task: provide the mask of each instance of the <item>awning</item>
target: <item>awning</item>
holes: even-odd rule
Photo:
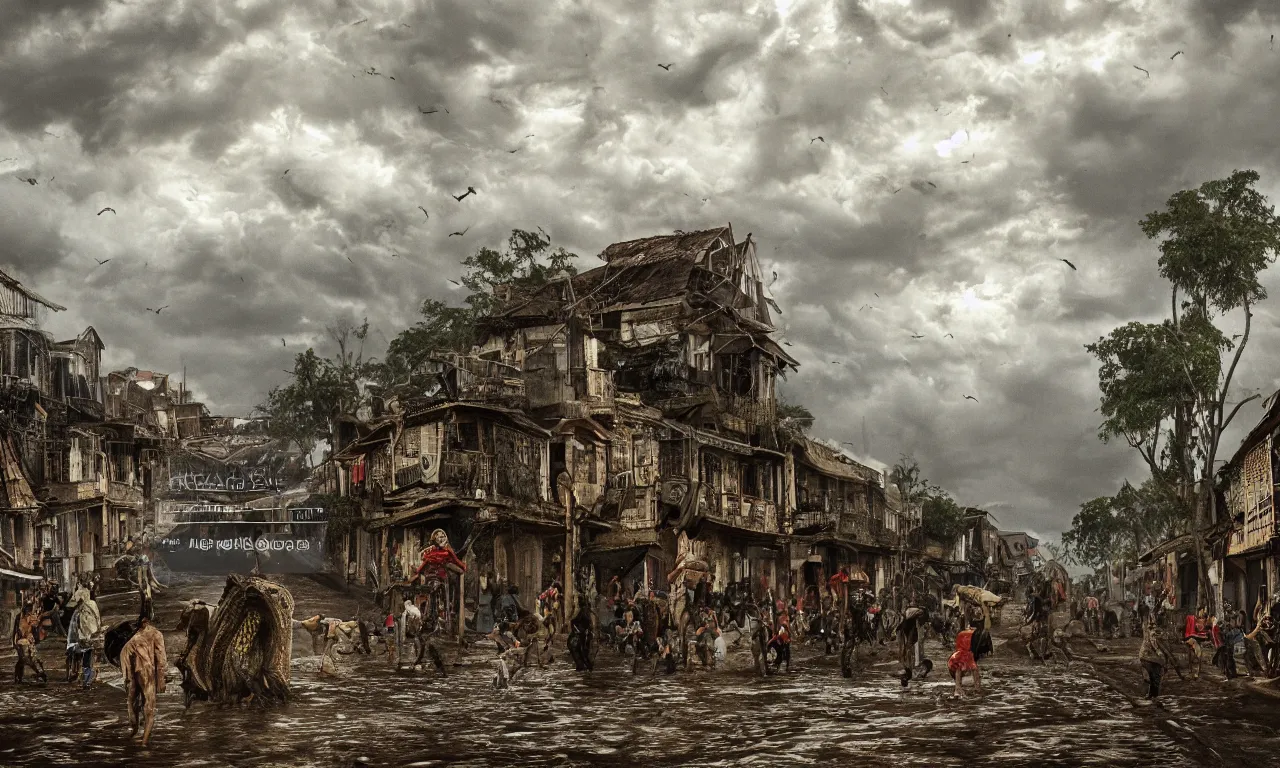
[[[21,580],[34,581],[39,581],[43,579],[43,576],[23,573],[2,568],[0,568],[0,576]]]
[[[805,439],[803,446],[803,459],[822,473],[845,479],[867,483],[868,479],[860,466],[845,462],[835,457],[835,452],[809,439]],[[830,451],[831,455],[823,455]]]
[[[468,506],[475,507],[480,505],[454,500],[445,500],[405,510],[380,518],[375,519],[366,524],[365,529],[371,531],[394,525],[401,525],[431,514],[443,508],[451,506]]]
[[[1173,538],[1155,546],[1139,557],[1139,562],[1145,564],[1156,558],[1161,557],[1171,552],[1180,552],[1194,547],[1194,538],[1193,534],[1184,534],[1184,535]]]
[[[609,549],[584,552],[581,556],[581,562],[585,565],[595,565],[602,572],[600,578],[606,581],[614,576],[623,577],[632,571],[636,566],[640,564],[652,548],[648,545]]]
[[[799,366],[798,362],[783,350],[777,343],[766,337],[753,338],[747,335],[741,335],[727,340],[716,348],[716,354],[743,354],[754,347],[793,366]],[[717,334],[717,340],[724,337]]]

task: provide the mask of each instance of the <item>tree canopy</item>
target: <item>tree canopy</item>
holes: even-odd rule
[[[552,250],[550,238],[540,230],[536,232],[513,229],[504,252],[483,246],[461,263],[465,269],[461,283],[469,292],[459,307],[434,299],[426,299],[419,308],[420,319],[412,326],[400,332],[390,343],[386,357],[376,373],[380,384],[393,388],[408,384],[412,375],[433,353],[445,351],[466,352],[477,342],[476,331],[478,321],[499,309],[500,299],[494,292],[495,287],[507,285],[526,290],[537,288],[556,278],[577,274],[573,263],[577,256],[561,247]]]
[[[1197,531],[1214,511],[1213,470],[1222,433],[1249,397],[1237,402],[1228,414],[1225,409],[1236,369],[1250,338],[1253,304],[1267,297],[1259,276],[1273,262],[1280,247],[1280,222],[1264,196],[1253,188],[1260,176],[1254,171],[1234,171],[1228,178],[1206,182],[1196,189],[1179,191],[1168,198],[1164,210],[1148,214],[1139,225],[1149,239],[1161,238],[1158,270],[1170,287],[1169,317],[1158,323],[1129,322],[1085,348],[1098,358],[1102,421],[1098,436],[1105,441],[1120,436],[1139,451],[1146,463],[1164,509],[1171,505],[1180,517],[1191,517]],[[1101,512],[1115,505],[1097,498],[1082,507],[1081,527],[1071,551],[1079,557],[1098,557],[1107,535]],[[1243,314],[1243,332],[1229,338],[1218,325],[1219,320],[1236,310]]]
[[[803,434],[811,428],[815,420],[811,412],[803,405],[789,402],[780,398],[777,404],[777,417],[781,428],[796,434]]]
[[[331,451],[333,447],[332,423],[335,418],[344,414],[353,414],[365,403],[366,393],[363,385],[373,373],[375,362],[364,357],[364,344],[368,335],[369,325],[366,319],[359,327],[347,322],[340,322],[325,329],[337,352],[331,357],[320,357],[311,347],[295,356],[292,379],[288,384],[272,388],[267,395],[266,401],[258,406],[257,411],[268,417],[267,434],[296,446],[309,458],[318,443],[328,441]]]
[[[1096,498],[1084,503],[1073,519],[1071,528],[1062,535],[1062,545],[1071,559],[1085,566],[1096,568],[1118,559],[1132,561],[1155,545],[1171,537],[1185,532],[1188,521],[1183,503],[1164,483],[1149,479],[1137,488],[1125,482],[1116,495]]]
[[[470,292],[460,307],[434,299],[425,300],[419,308],[420,321],[399,333],[390,343],[384,361],[365,356],[364,347],[370,329],[367,320],[358,326],[344,320],[326,329],[335,353],[326,358],[310,348],[296,355],[289,383],[271,389],[256,411],[268,417],[268,434],[299,447],[308,457],[319,443],[326,442],[333,448],[333,422],[339,415],[354,414],[369,401],[368,385],[374,383],[393,391],[411,383],[412,373],[436,351],[468,351],[475,343],[477,321],[496,310],[499,301],[493,289],[504,284],[526,289],[535,288],[559,276],[576,274],[572,263],[576,256],[562,248],[551,250],[549,237],[542,233],[514,229],[503,252],[483,246],[461,263],[466,269],[461,282]]]
[[[921,517],[922,527],[927,537],[949,545],[964,531],[965,513],[946,490],[931,485],[922,498]]]

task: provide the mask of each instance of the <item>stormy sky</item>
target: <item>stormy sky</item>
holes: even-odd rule
[[[998,516],[1001,526],[1057,535],[1084,501],[1144,475],[1130,448],[1098,443],[1096,365],[1082,346],[1125,321],[1160,317],[1169,300],[1137,221],[1177,191],[1246,167],[1260,171],[1264,193],[1280,198],[1280,50],[1280,6],[1266,0],[873,0],[749,2],[528,2],[521,0],[433,0],[429,2],[9,0],[0,39],[0,266],[69,310],[47,320],[60,339],[93,324],[105,340],[108,366],[182,371],[215,412],[246,415],[306,345],[323,345],[323,328],[340,317],[371,320],[373,355],[410,322],[423,298],[457,299],[458,262],[480,245],[501,246],[512,228],[541,228],[589,265],[610,242],[731,223],[736,234],[752,233],[782,312],[779,332],[803,364],[783,390],[818,416],[815,434],[887,463],[913,452],[927,477]],[[1276,308],[1261,306],[1240,384],[1269,392],[1279,387]],[[1239,421],[1246,428],[1262,411],[1250,404]]]

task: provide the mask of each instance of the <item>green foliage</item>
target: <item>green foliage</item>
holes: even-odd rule
[[[904,507],[910,507],[921,504],[927,495],[930,487],[928,481],[922,477],[918,461],[910,455],[902,454],[891,470],[889,480],[899,491]]]
[[[1161,275],[1205,310],[1211,308],[1223,313],[1263,300],[1267,295],[1259,280],[1259,274],[1273,261],[1280,246],[1280,222],[1264,196],[1252,187],[1261,178],[1257,172],[1236,170],[1226,179],[1205,182],[1198,189],[1177,192],[1169,198],[1164,211],[1151,213],[1140,222],[1143,232],[1152,240],[1168,232],[1169,237],[1161,243],[1159,265]]]
[[[558,277],[577,274],[572,261],[578,257],[562,248],[550,249],[550,239],[540,229],[537,233],[516,229],[511,232],[505,252],[482,247],[461,263],[466,269],[461,282],[470,292],[461,308],[433,299],[425,300],[419,309],[421,319],[392,339],[385,360],[377,371],[378,382],[387,387],[406,386],[417,369],[436,352],[468,352],[476,342],[477,322],[499,310],[500,300],[492,290],[499,286],[509,285],[522,290],[535,289]]]
[[[777,404],[777,415],[780,427],[795,434],[803,434],[811,428],[815,420],[813,415],[805,406],[788,402],[780,398]]]
[[[1254,171],[1234,171],[1229,178],[1207,182],[1196,189],[1180,191],[1169,197],[1164,210],[1148,214],[1139,224],[1149,239],[1161,238],[1158,268],[1171,288],[1170,317],[1159,324],[1130,322],[1085,348],[1100,360],[1099,380],[1103,421],[1098,434],[1103,441],[1121,435],[1140,452],[1164,496],[1177,495],[1177,504],[1157,503],[1202,522],[1204,511],[1213,509],[1211,482],[1220,438],[1245,400],[1224,414],[1232,379],[1251,332],[1251,305],[1267,297],[1259,277],[1280,251],[1280,222],[1265,197],[1252,187],[1260,178]],[[1073,554],[1092,563],[1111,545],[1103,513],[1115,505],[1101,498],[1084,506]],[[1215,325],[1219,317],[1243,308],[1244,330],[1237,345]],[[1125,532],[1132,546],[1133,531]]]
[[[1086,566],[1096,568],[1117,559],[1132,561],[1156,544],[1185,531],[1188,518],[1185,502],[1169,489],[1167,484],[1151,478],[1136,488],[1126,482],[1115,496],[1096,498],[1084,503],[1073,519],[1071,529],[1063,534],[1062,543],[1067,553],[1074,561]]]
[[[1200,311],[1192,311],[1176,326],[1171,319],[1158,324],[1131,322],[1112,331],[1109,335],[1085,348],[1100,360],[1099,382],[1103,420],[1099,434],[1103,442],[1122,435],[1132,442],[1158,438],[1161,422],[1173,417],[1176,409],[1205,397],[1215,390],[1221,371],[1220,352],[1232,345]]]
[[[342,322],[326,329],[337,350],[333,357],[321,357],[311,348],[295,356],[292,379],[288,384],[270,389],[265,402],[256,407],[257,412],[269,418],[268,435],[297,446],[308,458],[318,442],[328,442],[332,450],[332,427],[334,418],[346,414],[354,414],[365,401],[361,384],[373,373],[375,362],[364,358],[363,347],[369,331],[368,321],[364,321],[359,327]]]
[[[962,509],[946,491],[935,486],[930,486],[924,493],[922,500],[922,526],[926,537],[948,544],[955,540],[964,530],[965,515]]]

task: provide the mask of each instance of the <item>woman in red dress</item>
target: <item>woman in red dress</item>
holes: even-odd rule
[[[975,631],[971,626],[957,634],[956,641],[956,649],[948,661],[948,669],[956,684],[955,696],[963,696],[962,683],[965,673],[971,673],[973,677],[975,686],[975,692],[981,694],[981,683],[979,669],[971,649],[971,644]]]

